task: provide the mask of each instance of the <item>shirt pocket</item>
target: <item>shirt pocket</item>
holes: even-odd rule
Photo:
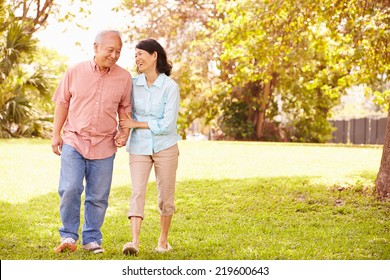
[[[164,114],[165,108],[165,103],[163,99],[159,99],[157,100],[153,100],[151,103],[151,113],[152,115],[157,117],[158,118],[162,118]]]
[[[122,88],[118,86],[110,86],[105,89],[102,94],[102,100],[104,104],[104,107],[108,109],[111,112],[117,112],[122,98],[123,92],[123,88]]]
[[[142,98],[134,98],[134,105],[133,103],[134,111],[135,113],[141,115],[145,115],[145,100]]]

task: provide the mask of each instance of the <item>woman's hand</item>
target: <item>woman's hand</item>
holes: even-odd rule
[[[121,128],[122,129],[126,129],[124,128],[131,129],[136,128],[137,122],[132,119],[133,118],[130,118],[126,119],[120,119],[119,124]]]
[[[119,119],[119,123],[121,130],[124,129],[145,129],[149,129],[148,123],[146,122],[139,122],[134,120],[129,113],[126,113],[126,117],[124,119],[123,117]]]

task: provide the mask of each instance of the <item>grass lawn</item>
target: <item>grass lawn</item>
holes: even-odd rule
[[[130,177],[128,167],[128,155],[123,148],[116,155],[113,185],[103,232],[105,253],[97,256],[78,250],[74,253],[53,254],[53,249],[59,241],[58,229],[60,225],[57,185],[59,174],[59,157],[51,153],[50,141],[45,140],[0,140],[0,259],[82,259],[97,260],[106,259],[121,260],[128,259],[151,260],[167,259],[176,260],[280,260],[390,260],[390,203],[378,202],[372,195],[373,185],[379,166],[382,148],[376,147],[245,142],[199,142],[183,141],[179,143],[180,153],[176,199],[177,212],[174,216],[169,241],[174,248],[172,252],[162,255],[154,252],[159,232],[155,185],[153,175],[149,184],[146,205],[146,214],[141,233],[141,251],[137,257],[122,255],[121,250],[124,243],[130,241],[129,223],[126,216],[130,194]]]

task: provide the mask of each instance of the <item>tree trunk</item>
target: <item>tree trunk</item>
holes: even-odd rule
[[[259,106],[256,122],[255,129],[256,135],[256,139],[259,140],[263,137],[264,133],[265,121],[265,116],[267,107],[270,100],[271,94],[271,88],[272,80],[270,80],[265,84],[264,89],[264,91],[263,96],[260,103],[260,108]]]
[[[387,120],[387,124],[385,138],[384,142],[381,162],[375,185],[375,190],[377,194],[380,199],[386,200],[390,199],[390,111],[389,109]]]

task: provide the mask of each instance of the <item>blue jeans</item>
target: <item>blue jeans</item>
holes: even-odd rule
[[[108,202],[112,179],[113,165],[115,155],[104,159],[90,160],[85,158],[75,149],[71,146],[64,144],[62,148],[60,179],[59,185],[60,205],[60,213],[62,222],[62,226],[59,231],[62,238],[70,237],[76,240],[79,238],[78,231],[80,224],[80,218],[81,196],[84,190],[84,178],[86,183],[85,188],[84,217],[84,222],[82,230],[82,245],[95,241],[101,244],[102,240],[102,234],[100,229],[103,224]]]

